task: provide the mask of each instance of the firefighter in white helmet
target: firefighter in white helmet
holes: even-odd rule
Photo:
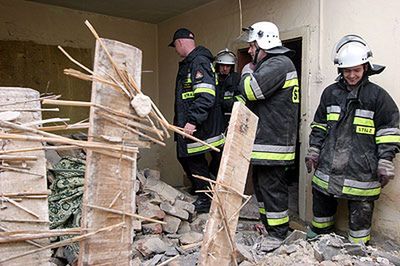
[[[277,26],[270,22],[258,22],[247,28],[243,29],[244,33],[240,38],[249,44],[248,52],[253,60],[243,68],[239,88],[248,106],[259,118],[256,138],[254,143],[251,161],[253,169],[253,183],[259,206],[260,217],[270,236],[275,238],[279,242],[286,237],[289,227],[288,204],[288,183],[286,169],[295,163],[299,104],[299,84],[296,69],[290,58],[295,52],[282,46]]]
[[[240,79],[240,75],[235,71],[235,67],[237,59],[235,54],[226,48],[218,52],[215,58],[215,67],[218,77],[218,86],[221,93],[222,99],[221,98],[222,105],[222,109],[224,113],[224,127],[226,130],[230,118],[233,105],[235,101],[240,101],[244,103],[244,99],[239,92],[238,87]]]
[[[374,202],[379,197],[381,190],[395,175],[394,170],[393,160],[400,147],[399,112],[396,104],[388,93],[381,87],[369,81],[369,76],[380,73],[384,70],[383,66],[371,64],[372,53],[364,39],[356,35],[345,35],[335,46],[333,60],[338,69],[339,75],[336,81],[324,90],[317,110],[311,125],[312,130],[309,141],[310,146],[305,159],[308,172],[315,170],[312,180],[313,192],[313,211],[314,215],[309,237],[316,234],[329,233],[333,230],[337,205],[337,198],[343,198],[348,200],[349,215],[349,240],[356,243],[369,243]]]

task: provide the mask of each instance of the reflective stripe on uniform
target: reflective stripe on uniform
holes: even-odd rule
[[[224,96],[224,100],[229,100],[233,98],[233,96]]]
[[[257,100],[261,100],[265,99],[264,94],[263,96],[262,91],[257,81],[251,73],[250,75],[245,78],[244,83],[246,97],[251,101]]]
[[[374,120],[367,118],[358,117],[354,117],[353,124],[357,125],[366,126],[374,127]]]
[[[194,94],[193,91],[189,91],[189,92],[182,93],[182,99],[187,99],[194,98]]]
[[[295,146],[288,146],[270,145],[254,144],[253,149],[253,151],[251,157],[252,159],[271,160],[294,160],[295,156]]]
[[[240,102],[244,104],[245,104],[245,99],[242,97],[244,96],[238,95],[236,96],[235,97],[236,101]]]
[[[266,212],[266,215],[269,227],[270,226],[275,226],[284,224],[289,222],[288,210],[284,210],[286,211],[278,212]]]
[[[327,131],[327,124],[323,124],[315,122],[312,122],[311,124],[311,128],[317,128],[321,129],[325,131]]]
[[[329,179],[329,175],[325,174],[318,170],[317,171],[316,170],[312,179],[312,182],[316,184],[318,186],[324,189],[328,189]]]
[[[187,150],[188,154],[190,154],[208,150],[209,149],[211,149],[209,147],[200,143],[196,142],[197,143],[193,143],[187,144]],[[224,136],[222,133],[221,135],[204,140],[207,143],[214,147],[220,146],[220,145],[224,144],[225,140]]]
[[[370,228],[368,229],[359,230],[353,231],[355,230],[349,230],[349,240],[354,243],[361,243],[359,242],[365,243],[369,241],[370,239],[370,233],[371,229]]]
[[[340,116],[341,109],[340,106],[332,105],[327,107],[327,120],[330,121],[338,121]]]
[[[342,191],[343,194],[346,194],[358,196],[375,196],[379,195],[381,190],[381,186],[380,182],[377,181],[365,182],[356,181],[356,180],[345,179]]]
[[[330,121],[338,121],[340,116],[340,114],[336,113],[331,113],[327,114],[327,120]]]
[[[259,207],[259,213],[265,215],[266,213],[265,208],[263,207]]]
[[[300,85],[298,83],[297,72],[295,71],[293,71],[286,74],[286,80],[282,88],[284,89],[287,88]]]
[[[202,93],[206,93],[210,94],[214,96],[216,95],[215,90],[215,86],[211,84],[205,83],[200,83],[193,86],[194,94]]]
[[[375,140],[376,142],[376,144],[389,143],[395,143],[400,142],[400,129],[396,128],[384,128],[386,129],[381,129],[377,131]]]
[[[374,112],[369,110],[357,109],[356,108],[355,115],[355,116],[362,117],[366,118],[373,119],[374,115]]]
[[[312,221],[312,225],[316,228],[317,228],[321,229],[330,227],[335,224],[335,220],[334,216],[326,217],[316,217],[314,216]]]

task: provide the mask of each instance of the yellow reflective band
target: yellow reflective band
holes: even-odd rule
[[[319,128],[325,131],[327,131],[327,128],[324,126],[316,124],[314,124],[310,126],[312,127],[310,128]]]
[[[298,85],[298,80],[296,77],[295,79],[287,80],[285,82],[282,88],[284,89],[287,88],[294,86],[298,86],[299,84]]]
[[[356,128],[356,132],[362,134],[367,134],[374,135],[375,133],[375,128],[373,127],[369,127],[357,126]]]
[[[272,219],[268,218],[267,221],[269,226],[275,226],[284,224],[289,222],[289,218],[287,215],[286,217],[277,219]]]
[[[371,119],[358,117],[354,117],[354,119],[353,124],[358,125],[374,127],[374,121]]]
[[[266,213],[265,208],[261,208],[260,206],[259,211],[260,212],[258,213],[263,214],[265,215]]]
[[[321,179],[314,175],[312,179],[312,182],[319,186],[320,187],[326,189],[328,189],[328,182],[325,181]]]
[[[261,152],[252,152],[251,158],[253,159],[270,160],[286,160],[284,161],[294,160],[295,158],[295,153],[279,153]]]
[[[235,95],[235,99],[240,102],[244,104],[245,104],[245,99],[240,95],[236,96]]]
[[[228,100],[234,98],[231,96],[224,96],[224,100]]]
[[[369,241],[370,241],[371,237],[370,235],[367,236],[359,238],[354,237],[350,236],[349,235],[349,240],[352,242],[357,244],[363,242],[361,243],[365,243]]]
[[[336,113],[331,113],[327,114],[327,120],[330,121],[338,121],[339,119],[340,114]]]
[[[381,187],[369,189],[362,189],[350,187],[344,186],[342,190],[342,193],[345,194],[359,196],[375,196],[379,195],[381,191]]]
[[[188,154],[196,153],[198,152],[205,151],[211,148],[207,147],[209,146],[203,145],[201,146],[192,148],[188,148],[187,150]],[[221,139],[214,142],[210,143],[211,146],[216,147],[220,145],[224,144],[225,140],[224,138]]]
[[[248,100],[253,101],[257,100],[252,89],[250,84],[251,76],[247,76],[244,81],[244,87],[246,96]]]
[[[312,221],[312,225],[316,228],[321,228],[319,229],[327,228],[333,226],[335,222],[334,221],[324,222],[317,222],[313,220]]]
[[[194,98],[194,94],[193,91],[189,91],[189,92],[182,93],[182,99],[185,99]]]
[[[194,91],[195,94],[203,93],[207,93],[212,95],[215,96],[215,91],[213,89],[205,88],[196,88]]]
[[[396,143],[400,142],[400,136],[396,135],[392,135],[390,136],[383,136],[377,137],[375,138],[376,142],[376,144],[389,143]]]

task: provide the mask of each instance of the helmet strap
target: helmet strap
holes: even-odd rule
[[[261,49],[258,44],[259,43],[255,42],[256,49],[255,54],[253,61],[253,64],[256,65],[258,61],[258,56]]]

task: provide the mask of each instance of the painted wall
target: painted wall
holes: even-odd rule
[[[348,1],[344,0],[332,1],[323,0],[322,39],[322,72],[324,77],[323,84],[325,86],[331,83],[336,75],[336,70],[331,61],[331,57],[333,46],[343,35],[352,33],[361,35],[368,43],[373,52],[374,57],[372,62],[388,66],[382,74],[376,76],[372,76],[371,80],[386,89],[399,106],[400,102],[400,90],[399,92],[400,81],[398,77],[400,50],[400,15],[397,13],[400,8],[400,2],[396,0],[377,1],[369,0],[358,0]],[[400,156],[398,155],[395,161],[397,177],[392,181],[383,189],[379,200],[376,201],[373,222],[373,230],[400,242],[400,195],[398,192],[400,189]],[[339,226],[344,229],[347,224],[347,214],[340,215]]]
[[[0,80],[0,86],[29,86],[42,92],[46,91],[47,84],[49,84],[47,91],[61,93],[64,99],[82,100],[86,101],[90,100],[90,92],[91,84],[87,82],[77,81],[63,75],[62,70],[69,67],[78,68],[68,61],[56,47],[60,45],[64,47],[77,59],[88,66],[92,65],[95,40],[83,22],[88,19],[102,37],[117,40],[140,48],[143,52],[143,70],[153,71],[143,73],[142,82],[142,90],[158,103],[158,94],[157,25],[102,15],[19,0],[0,0],[0,37],[2,52],[8,51],[13,53],[12,62],[7,62],[7,66],[18,65],[24,68],[12,70],[8,68],[1,69],[2,73],[6,72],[19,77],[18,79]],[[139,167],[146,167],[157,168],[158,154],[158,146],[150,150],[146,150],[140,153],[142,158],[139,162]],[[75,121],[86,116],[85,110],[74,110],[64,109],[60,116],[70,116]],[[25,72],[26,78],[22,77],[13,71]],[[9,84],[13,82],[17,84]]]

